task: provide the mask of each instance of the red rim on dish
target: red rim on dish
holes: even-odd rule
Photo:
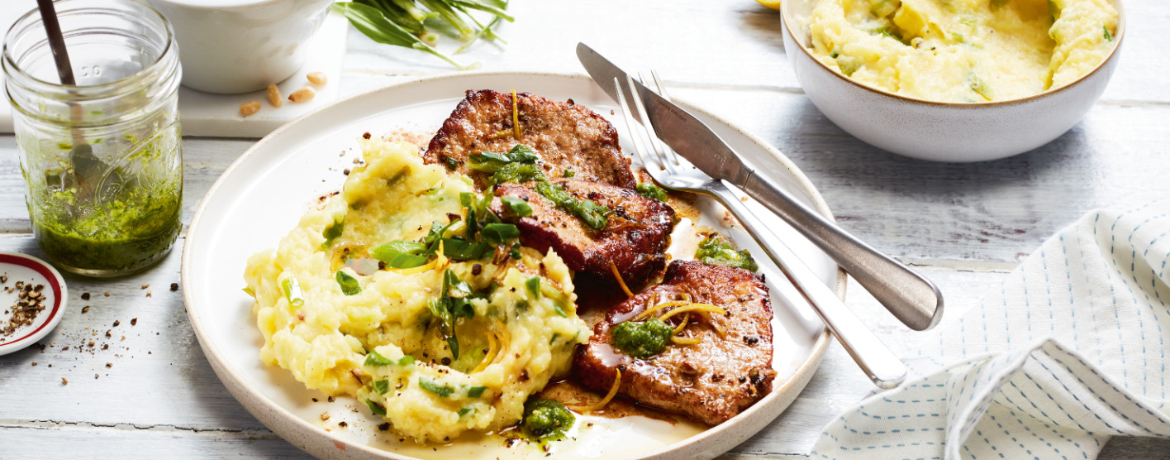
[[[18,336],[7,337],[5,341],[0,342],[0,353],[22,348],[27,346],[44,335],[56,325],[59,315],[63,312],[65,287],[62,279],[57,271],[46,263],[36,258],[18,253],[0,253],[0,265],[14,265],[29,268],[45,279],[45,283],[52,289],[53,297],[53,303],[45,321],[35,328]]]

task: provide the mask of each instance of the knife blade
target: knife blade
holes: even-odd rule
[[[659,139],[711,178],[737,187],[788,223],[828,255],[873,295],[885,307],[905,324],[916,330],[930,329],[940,321],[943,308],[942,294],[932,282],[904,265],[857,239],[793,196],[765,175],[760,174],[705,124],[682,108],[635,80],[627,79],[626,73],[583,43],[579,43],[577,50],[579,59],[589,73],[611,98],[617,99],[617,93],[611,82],[633,82],[631,86],[643,103],[649,121]],[[626,85],[621,85],[626,91],[627,100],[633,97]],[[641,120],[636,110],[631,114]]]
[[[747,179],[754,174],[754,169],[743,160],[709,127],[677,105],[654,92],[634,79],[634,84],[644,104],[650,121],[659,137],[676,152],[712,178],[725,180],[742,189],[746,184]],[[616,88],[608,83],[617,78],[619,82],[627,82],[627,74],[587,45],[579,43],[577,47],[577,55],[589,74],[613,100],[617,100]],[[627,100],[632,100],[632,93],[622,84]],[[638,112],[633,110],[632,115],[641,122]]]

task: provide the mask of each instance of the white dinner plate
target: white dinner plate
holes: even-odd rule
[[[462,73],[394,85],[331,104],[279,128],[249,149],[224,172],[201,202],[188,230],[182,262],[182,275],[188,314],[204,353],[227,390],[256,418],[295,446],[323,459],[483,458],[487,459],[544,458],[548,454],[535,444],[519,443],[509,447],[497,436],[465,436],[443,446],[419,446],[377,429],[382,422],[351,397],[329,402],[322,393],[308,390],[283,369],[262,364],[258,356],[263,340],[251,313],[252,299],[241,290],[247,257],[277,244],[320,197],[339,189],[359,152],[356,140],[366,132],[376,135],[435,131],[469,89],[523,90],[560,101],[571,98],[611,120],[624,140],[626,126],[610,112],[617,107],[592,80],[585,76],[510,72],[506,73]],[[569,439],[548,444],[557,459],[620,458],[687,459],[715,457],[749,438],[778,416],[802,390],[818,366],[830,339],[825,327],[806,304],[796,305],[783,299],[800,297],[749,236],[737,227],[728,229],[723,209],[705,197],[698,202],[703,215],[699,223],[722,229],[740,246],[753,251],[772,293],[776,380],[773,392],[733,419],[714,428],[687,422],[670,423],[639,416],[614,419],[580,415]],[[703,110],[687,106],[738,151],[799,199],[831,218],[825,202],[803,174],[783,155],[758,139]],[[828,284],[844,295],[844,276],[830,259],[770,213],[769,226]]]

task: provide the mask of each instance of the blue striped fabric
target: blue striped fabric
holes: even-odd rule
[[[919,347],[918,355],[906,359],[916,377],[897,389],[872,396],[827,425],[814,448],[813,459],[989,459],[1082,460],[1095,458],[1110,436],[1170,437],[1170,409],[1167,346],[1170,341],[1170,201],[1160,201],[1129,210],[1096,210],[1047,241],[1005,280],[1001,289],[985,298],[981,306],[937,332],[936,347]]]

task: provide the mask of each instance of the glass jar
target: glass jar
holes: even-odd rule
[[[182,185],[181,133],[177,103],[181,69],[171,26],[159,12],[134,0],[62,0],[55,3],[77,85],[61,85],[39,13],[35,9],[17,20],[5,37],[2,62],[6,91],[14,110],[15,131],[23,176],[28,186],[26,200],[36,240],[50,261],[64,270],[88,276],[105,277],[125,274],[146,268],[168,254],[182,228],[180,220]]]

